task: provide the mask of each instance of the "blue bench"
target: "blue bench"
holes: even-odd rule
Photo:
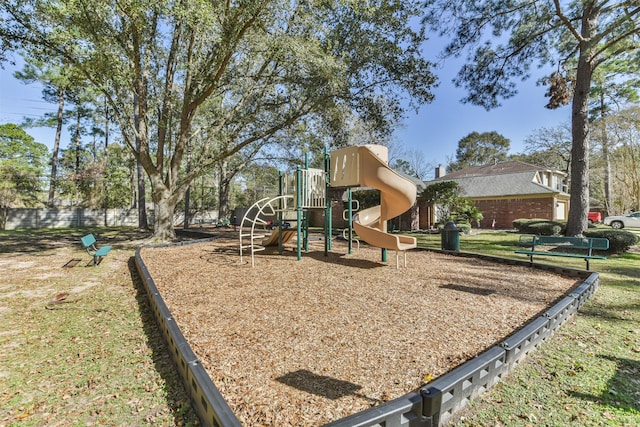
[[[590,269],[589,261],[592,259],[606,260],[605,256],[592,254],[594,250],[605,250],[609,249],[609,240],[604,238],[572,237],[556,236],[521,235],[519,241],[519,246],[531,248],[527,250],[516,250],[515,253],[528,255],[531,264],[533,264],[533,256],[563,257],[580,258],[585,260],[586,264],[586,270]],[[583,252],[550,251],[543,249],[549,247],[560,249],[578,250]]]
[[[87,253],[93,257],[93,265],[95,266],[99,264],[102,260],[110,251],[112,247],[110,246],[103,246],[99,248],[95,247],[97,242],[93,234],[89,234],[82,237],[81,240],[84,247],[87,251]]]

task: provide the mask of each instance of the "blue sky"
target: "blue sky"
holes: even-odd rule
[[[552,128],[570,122],[570,105],[554,110],[550,110],[544,107],[548,101],[545,96],[546,86],[537,85],[537,80],[549,73],[532,66],[531,77],[526,80],[517,82],[518,94],[512,98],[501,101],[502,107],[487,111],[482,107],[460,103],[461,99],[466,96],[465,88],[457,88],[452,82],[464,60],[459,59],[449,59],[439,68],[434,70],[439,79],[439,86],[433,90],[435,99],[433,103],[422,106],[418,114],[409,113],[405,128],[396,132],[397,140],[409,149],[422,151],[426,160],[431,163],[447,165],[449,159],[454,159],[459,141],[471,132],[487,132],[496,131],[510,140],[510,154],[524,152],[524,140],[541,128]]]
[[[488,111],[481,107],[459,103],[465,94],[464,89],[456,88],[451,81],[460,66],[460,60],[447,60],[440,68],[434,70],[439,77],[440,85],[434,89],[435,99],[433,103],[422,106],[417,114],[410,111],[404,125],[396,131],[395,138],[401,148],[421,151],[426,162],[433,166],[448,163],[448,159],[454,157],[458,141],[473,131],[482,132],[496,131],[511,141],[511,153],[523,152],[523,141],[538,129],[555,127],[570,121],[570,107],[564,107],[557,110],[546,110],[545,87],[536,85],[536,81],[543,73],[534,68],[532,78],[518,84],[518,95],[503,102],[500,108]],[[21,123],[23,116],[36,118],[48,111],[55,111],[55,105],[44,102],[41,97],[41,88],[38,84],[25,85],[11,76],[16,68],[6,64],[0,72],[0,123]],[[32,128],[27,131],[39,142],[52,146],[54,134],[54,129]],[[63,149],[71,138],[65,130],[62,143]]]

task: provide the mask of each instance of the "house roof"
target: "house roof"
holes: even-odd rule
[[[476,176],[483,176],[494,175],[511,174],[523,172],[536,172],[550,169],[534,165],[519,161],[509,161],[505,162],[495,163],[479,166],[475,166],[452,172],[435,180],[451,180],[454,178],[458,178]],[[555,172],[562,173],[559,170]]]
[[[426,188],[425,182],[416,177],[407,174],[394,169],[394,171],[403,177],[412,182],[416,185],[417,192],[420,193]]]
[[[533,181],[539,171],[552,171],[549,169],[517,161],[506,162],[473,167],[453,172],[426,183],[428,185],[443,181],[456,181],[461,189],[461,195],[472,198],[487,197],[499,197],[525,195],[557,194],[562,192]],[[555,173],[565,175],[559,171],[553,171]]]

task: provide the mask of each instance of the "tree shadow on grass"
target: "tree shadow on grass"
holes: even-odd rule
[[[134,256],[128,260],[128,266],[136,293],[136,298],[139,308],[139,312],[143,325],[148,347],[152,350],[152,356],[155,368],[165,382],[165,392],[167,403],[173,415],[176,425],[200,425],[199,420],[195,411],[190,404],[190,397],[186,391],[179,375],[178,370],[170,355],[169,349],[154,317],[147,293],[138,274]]]
[[[107,245],[115,245],[120,249],[134,249],[140,246],[141,242],[151,236],[152,232],[147,230],[141,230],[131,227],[98,227],[84,228],[71,227],[67,228],[33,229],[4,231],[0,231],[0,239],[2,243],[0,247],[0,253],[30,253],[47,251],[62,247],[77,247],[80,251],[84,249],[79,239],[86,234],[93,233],[98,241],[98,246]]]
[[[623,302],[618,304],[610,303],[601,303],[594,300],[590,304],[583,306],[580,310],[581,315],[601,319],[612,321],[628,322],[633,323],[640,312],[640,305],[636,302],[626,300]],[[634,317],[630,317],[626,312],[630,312]]]
[[[640,362],[635,360],[604,355],[598,355],[602,359],[615,362],[617,366],[616,372],[610,380],[606,391],[599,395],[576,392],[570,393],[575,397],[618,408],[624,411],[640,411],[640,384]]]

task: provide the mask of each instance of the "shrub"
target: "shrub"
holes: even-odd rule
[[[564,234],[566,227],[566,223],[544,219],[533,219],[517,219],[513,221],[513,226],[521,233],[526,234],[549,235],[560,235]]]
[[[592,237],[607,238],[609,241],[609,253],[622,253],[627,251],[630,247],[635,245],[640,241],[640,237],[632,233],[627,231],[608,229],[600,229],[596,230],[589,230],[584,232],[585,237]]]
[[[465,234],[468,234],[472,228],[470,223],[466,222],[462,222],[458,223],[459,222],[454,222],[455,225],[458,230]],[[438,223],[437,226],[438,229],[441,233],[446,223]]]
[[[456,222],[456,225],[459,230],[463,233],[465,234],[469,234],[471,230],[471,224],[467,222],[459,222],[461,223]]]
[[[530,219],[524,218],[519,218],[521,219],[517,219],[513,220],[512,224],[514,228],[521,232],[521,228],[528,222],[531,220]]]

